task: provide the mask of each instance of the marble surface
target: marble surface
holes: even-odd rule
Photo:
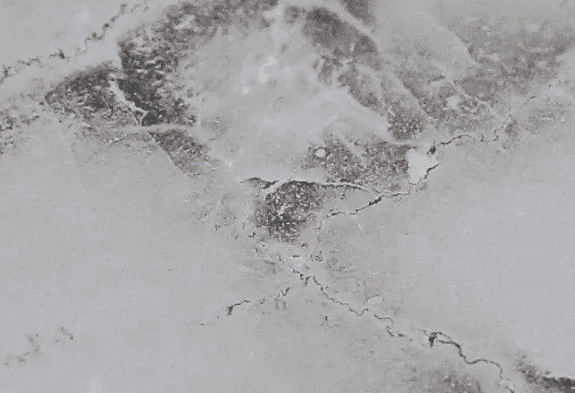
[[[41,7],[35,1],[1,2],[0,93],[0,313],[0,387],[3,392],[507,392],[569,392],[575,387],[575,341],[570,337],[575,317],[573,223],[574,167],[575,6],[568,1],[389,1],[242,1],[49,2]]]

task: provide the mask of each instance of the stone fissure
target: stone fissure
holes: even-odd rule
[[[244,300],[234,303],[233,304],[226,307],[226,316],[231,316],[235,307],[245,304],[248,304],[252,302],[252,300],[250,299],[244,299]]]
[[[291,268],[291,272],[296,275],[302,281],[304,286],[307,286],[310,282],[314,284],[325,298],[334,304],[344,307],[349,312],[358,317],[362,317],[364,314],[368,313],[376,319],[385,322],[385,331],[391,337],[405,339],[412,342],[417,340],[404,332],[394,330],[392,326],[396,323],[393,318],[389,316],[382,316],[373,312],[367,307],[359,309],[355,308],[348,302],[340,300],[328,293],[326,285],[319,281],[317,277],[313,275],[307,275],[295,268]],[[464,354],[462,345],[446,334],[442,332],[436,331],[429,332],[421,328],[420,333],[426,338],[430,348],[432,348],[440,344],[451,346],[456,349],[459,357],[465,364],[469,365],[486,364],[494,366],[498,371],[498,384],[510,392],[514,392],[512,385],[504,376],[504,371],[502,366],[498,362],[483,358],[479,358],[471,360]],[[263,305],[269,298],[267,295],[259,300],[245,299],[226,307],[226,316],[231,316],[235,307],[256,302]],[[571,381],[565,382],[566,378],[557,378],[545,377],[550,383],[566,385]],[[281,297],[286,297],[291,288],[288,286],[277,294],[273,299],[277,301]]]
[[[304,283],[304,286],[308,284],[310,280],[315,283],[315,284],[323,295],[325,297],[333,303],[346,307],[348,311],[354,314],[359,317],[369,311],[369,308],[365,307],[360,310],[356,310],[350,303],[339,300],[332,296],[327,293],[326,288],[315,276],[307,276],[303,273],[293,268],[292,269],[292,273],[297,274]]]
[[[457,349],[459,356],[466,364],[471,365],[482,363],[490,364],[495,366],[499,371],[501,377],[503,372],[502,366],[498,363],[487,359],[481,358],[470,360],[467,357],[463,352],[462,346],[452,338],[445,334],[441,332],[434,331],[427,335],[431,348],[438,343],[447,345],[455,347]]]
[[[258,300],[250,299],[244,299],[240,301],[234,303],[230,305],[225,308],[225,316],[231,316],[235,308],[247,304],[256,303],[261,305],[268,301],[272,296],[264,296]],[[281,289],[277,295],[273,296],[273,300],[277,301],[282,297],[286,297],[290,290],[289,286],[284,289]]]
[[[349,312],[359,317],[368,312],[375,318],[381,321],[387,321],[385,328],[386,332],[390,337],[407,339],[412,342],[414,338],[409,338],[407,334],[402,332],[393,331],[392,327],[395,322],[393,318],[388,316],[382,317],[372,312],[366,307],[359,310],[355,309],[350,303],[339,300],[327,293],[326,286],[319,281],[316,276],[310,275],[306,275],[296,269],[292,268],[292,273],[296,274],[306,286],[311,280],[318,288],[323,296],[335,304],[346,307]],[[503,368],[498,362],[483,358],[479,358],[471,360],[464,354],[462,345],[446,334],[438,331],[434,331],[430,333],[422,329],[421,332],[427,339],[431,348],[438,344],[448,345],[456,348],[459,357],[466,365],[474,365],[482,363],[491,365],[497,368],[498,372],[498,383],[507,390],[513,393],[514,391],[510,382],[504,376]]]
[[[316,230],[321,230],[325,221],[336,216],[343,215],[348,215],[353,216],[357,215],[364,210],[380,203],[384,200],[399,197],[410,195],[412,191],[407,191],[405,192],[398,192],[390,194],[380,194],[376,197],[371,200],[366,204],[362,206],[349,211],[339,210],[332,210],[324,217],[320,220]]]
[[[483,134],[476,135],[469,133],[464,133],[458,134],[453,136],[447,140],[443,141],[435,141],[429,150],[429,153],[435,153],[436,150],[441,147],[445,147],[465,138],[468,138],[475,141],[485,143],[492,143],[499,140],[498,130],[499,131],[505,128],[513,117],[510,112],[502,121],[502,125],[495,127],[491,133],[493,136],[492,138],[488,138]]]
[[[427,337],[430,347],[433,347],[437,344],[442,344],[451,346],[456,348],[459,357],[468,365],[474,365],[482,363],[491,365],[497,368],[499,384],[503,386],[507,390],[513,393],[514,391],[510,383],[504,376],[504,371],[502,366],[498,362],[483,358],[479,358],[471,360],[464,354],[462,345],[449,336],[442,332],[434,331],[429,333],[423,329],[423,332]]]
[[[381,321],[385,321],[390,322],[385,327],[386,331],[390,337],[396,337],[403,338],[408,337],[403,332],[394,332],[391,325],[395,323],[393,318],[389,316],[381,316],[373,312],[367,307],[358,310],[352,306],[349,302],[341,301],[327,293],[326,286],[319,281],[316,276],[310,275],[306,275],[296,269],[292,268],[292,273],[297,275],[302,282],[306,285],[311,281],[315,284],[325,298],[337,305],[346,307],[348,311],[358,317],[362,316],[366,313],[370,313],[375,318]]]

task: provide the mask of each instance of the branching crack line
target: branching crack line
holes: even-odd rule
[[[385,322],[385,332],[392,338],[399,338],[407,340],[411,342],[420,340],[421,335],[425,338],[430,349],[439,344],[451,346],[456,349],[459,357],[464,363],[468,365],[487,364],[495,367],[498,371],[497,384],[511,393],[514,393],[514,387],[510,380],[505,378],[503,368],[500,363],[485,358],[469,359],[464,353],[462,345],[448,335],[440,331],[429,331],[425,329],[420,329],[416,330],[415,339],[413,334],[408,334],[394,329],[395,321],[395,313],[391,316],[382,316],[374,312],[367,307],[359,309],[354,307],[351,303],[337,299],[335,296],[329,294],[327,290],[328,287],[324,284],[314,275],[308,275],[297,269],[292,266],[285,266],[301,280],[305,288],[310,282],[315,285],[322,295],[332,303],[344,307],[349,312],[358,317],[362,317],[366,313],[380,321]],[[255,300],[249,299],[245,299],[228,306],[225,310],[227,316],[231,316],[235,307],[256,302]],[[279,292],[272,298],[276,301],[281,297],[285,297],[290,290],[289,286]],[[267,296],[256,301],[260,304],[263,304],[271,297]],[[199,324],[203,326],[206,324]]]
[[[498,369],[498,378],[500,385],[504,385],[505,388],[511,392],[515,392],[509,382],[504,376],[504,371],[502,366],[498,362],[483,358],[478,358],[471,361],[463,352],[463,348],[459,343],[449,336],[442,332],[436,331],[429,333],[424,330],[423,331],[427,336],[430,347],[433,347],[437,343],[452,346],[456,349],[460,358],[468,365],[475,365],[481,363],[492,365]],[[505,384],[500,383],[505,381]]]
[[[499,371],[500,376],[502,376],[503,372],[502,366],[497,362],[482,358],[475,359],[470,361],[463,352],[462,346],[457,342],[453,339],[447,335],[441,332],[434,331],[428,334],[428,340],[430,344],[430,347],[432,347],[437,343],[439,343],[452,346],[456,348],[460,357],[466,364],[471,365],[482,363],[490,364],[496,367]]]
[[[225,308],[225,316],[231,316],[235,308],[242,305],[256,302],[256,303],[261,305],[265,303],[271,296],[264,296],[258,300],[248,299],[244,299],[238,302],[234,303],[230,305]],[[280,290],[278,294],[272,297],[274,300],[278,300],[281,297],[286,297],[290,290],[289,286],[284,289]]]
[[[348,311],[359,317],[365,314],[366,312],[370,312],[372,316],[379,320],[388,322],[385,327],[386,332],[390,337],[397,338],[402,338],[414,341],[405,334],[391,329],[394,322],[393,318],[388,316],[384,317],[378,315],[372,312],[366,307],[359,310],[355,309],[350,303],[339,300],[327,293],[326,286],[319,281],[314,275],[307,275],[292,267],[292,273],[296,274],[306,286],[311,280],[318,288],[323,296],[335,304],[346,307]],[[503,368],[498,362],[482,358],[471,360],[463,353],[463,348],[459,343],[449,336],[441,332],[435,331],[429,333],[424,330],[422,330],[429,343],[431,348],[437,343],[453,346],[457,349],[459,357],[468,365],[475,365],[481,363],[489,364],[495,366],[498,371],[498,383],[507,390],[513,393],[514,391],[509,381],[504,376]]]
[[[443,147],[448,146],[453,143],[457,141],[462,139],[467,138],[474,140],[477,138],[473,135],[468,133],[462,133],[464,134],[460,134],[456,135],[445,141],[439,141],[441,142],[434,141],[434,142],[429,151],[431,153],[435,153],[435,152],[439,147]]]
[[[364,210],[380,203],[385,199],[390,199],[410,195],[412,191],[406,191],[404,192],[398,192],[390,194],[380,194],[366,204],[360,207],[354,209],[350,211],[338,210],[332,210],[324,217],[320,221],[318,227],[316,227],[316,230],[321,230],[323,226],[324,221],[336,216],[343,215],[348,215],[353,216],[357,215]]]
[[[36,63],[43,68],[47,60],[54,58],[65,60],[69,59],[79,54],[87,51],[88,45],[89,43],[103,40],[107,34],[107,30],[113,28],[118,19],[123,15],[127,13],[131,13],[137,11],[139,8],[144,7],[144,11],[148,9],[148,1],[146,0],[143,3],[137,4],[128,10],[125,3],[120,4],[119,11],[115,14],[106,22],[102,26],[100,33],[94,32],[83,40],[83,47],[76,47],[73,54],[70,55],[65,53],[61,48],[54,52],[42,57],[40,56],[33,56],[27,59],[19,59],[14,61],[14,65],[9,65],[1,64],[0,77],[0,85],[8,78],[15,76],[15,75]]]
[[[339,305],[346,307],[348,311],[349,311],[359,317],[369,311],[369,308],[366,307],[359,310],[354,309],[351,304],[347,302],[341,301],[335,298],[327,293],[326,288],[315,276],[307,276],[303,273],[293,268],[292,267],[292,272],[298,275],[300,279],[304,282],[304,286],[308,284],[310,280],[315,283],[318,288],[323,295],[325,297],[332,302]]]
[[[493,137],[488,139],[485,135],[481,134],[476,135],[468,133],[464,133],[456,135],[445,141],[434,141],[428,152],[429,155],[434,155],[438,148],[449,146],[449,145],[465,138],[483,143],[494,143],[500,139],[498,132],[507,128],[510,123],[514,121],[513,108],[509,107],[508,112],[504,119],[501,115],[497,114],[497,118],[501,120],[502,122],[500,126],[493,129],[491,133]],[[347,215],[356,215],[363,210],[376,205],[386,199],[410,195],[412,190],[404,192],[399,192],[391,194],[379,194],[365,205],[350,211],[336,210],[332,210],[321,220],[319,225],[316,229],[321,229],[324,221],[332,217],[344,214]],[[428,168],[423,179],[427,179],[431,171],[439,167],[440,163],[438,163]],[[363,187],[359,188],[368,192],[371,192]],[[338,185],[341,183],[336,183],[334,184]],[[352,184],[349,186],[356,186]],[[269,184],[272,185],[276,182]],[[343,184],[348,185],[348,183]]]
[[[252,177],[243,180],[239,183],[250,183],[256,187],[261,189],[266,190],[264,195],[269,195],[276,191],[283,185],[295,182],[310,185],[316,185],[322,187],[345,187],[360,190],[376,196],[363,206],[354,209],[350,211],[336,210],[332,210],[324,217],[320,221],[319,225],[316,229],[322,229],[323,221],[332,217],[343,214],[352,215],[356,215],[363,210],[375,205],[381,202],[385,199],[389,199],[404,196],[411,194],[411,191],[396,192],[391,194],[383,193],[376,194],[374,191],[360,185],[354,183],[344,182],[325,182],[291,178],[286,180],[265,180],[259,177]],[[436,166],[428,169],[430,170],[436,167]]]
[[[410,341],[414,339],[409,338],[406,334],[393,330],[391,326],[395,323],[393,318],[389,316],[381,316],[373,312],[367,307],[358,310],[352,306],[349,302],[339,300],[327,293],[326,286],[319,281],[314,275],[306,275],[294,268],[292,268],[292,273],[297,275],[306,286],[311,281],[316,285],[324,297],[331,301],[333,303],[345,307],[351,313],[358,317],[362,316],[366,313],[368,313],[378,320],[388,322],[385,326],[386,333],[393,338],[404,338]]]
[[[500,138],[498,134],[498,131],[505,130],[510,123],[514,119],[513,115],[513,111],[511,107],[510,107],[507,114],[502,122],[501,126],[495,128],[492,132],[493,138],[489,140],[485,138],[484,134],[480,136],[480,142],[485,143],[492,143],[498,141]]]
[[[393,318],[389,316],[381,316],[373,312],[367,307],[365,307],[359,310],[354,308],[349,302],[339,300],[327,293],[326,286],[319,281],[314,275],[306,275],[296,269],[292,268],[292,273],[296,274],[304,284],[305,287],[311,280],[318,288],[323,296],[335,304],[346,307],[348,311],[358,317],[362,316],[366,313],[370,313],[375,318],[381,321],[385,321],[389,322],[385,326],[386,333],[393,338],[405,338],[412,342],[413,340],[407,337],[407,335],[401,332],[393,331],[392,326],[395,323]]]
[[[455,135],[449,139],[445,141],[435,141],[427,153],[434,154],[438,148],[448,146],[453,143],[459,140],[466,138],[483,143],[492,143],[498,141],[500,138],[498,134],[498,131],[505,129],[508,125],[510,121],[513,121],[513,117],[511,107],[508,113],[504,119],[502,117],[502,124],[498,127],[494,128],[491,133],[493,137],[489,139],[483,134],[479,134],[463,133]]]

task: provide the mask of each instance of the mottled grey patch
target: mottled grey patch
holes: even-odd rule
[[[362,173],[363,166],[360,158],[355,154],[340,140],[336,138],[328,138],[326,141],[326,156],[322,166],[326,169],[328,182],[348,182],[352,183],[358,181]]]
[[[0,111],[0,132],[9,131],[13,130],[16,124],[16,118],[13,116],[7,111]]]
[[[194,2],[186,1],[167,7],[162,18],[151,26],[142,26],[133,30],[119,42],[120,55],[125,77],[118,81],[120,87],[128,99],[147,112],[142,121],[143,126],[165,123],[174,124],[193,124],[196,120],[194,115],[189,113],[185,98],[173,95],[176,85],[174,74],[182,58],[187,56],[196,49],[204,45],[215,36],[218,31],[224,34],[230,26],[247,26],[262,21],[261,12],[269,9],[277,4],[276,0],[257,1],[253,0],[247,1],[223,0],[197,6]]]
[[[394,136],[401,140],[412,139],[422,131],[425,125],[425,120],[419,112],[413,109],[418,105],[414,97],[409,97],[409,103],[404,102],[406,97],[400,97],[396,91],[390,86],[390,80],[394,77],[388,74],[391,69],[389,64],[384,68],[385,61],[371,38],[361,33],[354,27],[341,20],[337,14],[321,7],[317,7],[310,10],[307,14],[305,24],[301,32],[318,48],[322,60],[315,65],[319,80],[326,85],[338,85],[347,89],[350,95],[361,105],[381,115],[388,115],[388,108],[393,108],[391,119],[391,130]],[[440,72],[436,71],[430,76],[423,77],[423,69],[429,74],[430,65],[428,61],[424,66],[420,66],[410,74],[412,90],[424,87],[423,79],[427,83],[440,77]],[[427,93],[421,90],[418,95],[422,96]],[[409,77],[405,76],[406,82]]]
[[[129,37],[119,41],[120,55],[124,76],[118,80],[118,85],[128,100],[147,112],[142,121],[142,125],[149,125],[174,122],[181,123],[179,116],[185,107],[184,103],[171,95],[169,83],[169,75],[174,71],[179,57],[178,46],[168,26],[159,25],[154,27],[153,35],[148,36],[146,27],[142,27],[132,32]]]
[[[367,23],[372,22],[374,19],[372,11],[372,7],[373,1],[369,0],[341,0],[346,10],[351,14],[357,18]]]
[[[304,8],[296,6],[290,6],[286,7],[285,11],[282,17],[284,22],[289,24],[293,24],[300,19],[305,16],[306,12]]]
[[[463,88],[466,93],[483,101],[493,103],[496,98],[497,93],[501,92],[509,87],[509,82],[504,80],[496,73],[490,70],[480,69],[474,74],[466,77],[459,81],[459,85]]]
[[[401,141],[413,139],[423,131],[424,120],[420,117],[416,115],[411,115],[403,111],[399,111],[390,111],[389,121],[390,126],[389,128],[394,138]]]
[[[310,146],[308,154],[302,165],[302,169],[323,168],[325,172],[326,183],[317,183],[309,181],[289,181],[270,192],[262,199],[255,203],[254,223],[258,227],[265,227],[271,236],[280,240],[290,242],[296,240],[304,226],[320,211],[328,201],[343,200],[348,197],[348,191],[354,189],[354,185],[380,191],[395,191],[406,177],[408,166],[405,153],[413,146],[406,144],[397,145],[377,138],[352,143],[333,136],[325,136],[323,146]],[[245,181],[259,190],[267,190],[276,183],[254,178]]]
[[[325,136],[323,146],[310,146],[308,154],[303,164],[304,169],[323,167],[325,171],[327,181],[336,183],[340,182],[351,183],[382,190],[394,190],[397,186],[406,176],[408,165],[406,157],[407,151],[413,147],[409,144],[395,144],[375,137],[350,142],[334,136]],[[323,153],[318,155],[318,150]]]
[[[337,14],[322,7],[314,7],[307,13],[305,23],[303,27],[302,32],[313,44],[321,47],[337,56],[338,54],[342,56],[350,56],[352,47],[351,45],[356,34],[351,27],[340,19]]]
[[[74,73],[66,78],[45,95],[46,102],[56,111],[77,116],[85,121],[92,122],[98,119],[105,119],[109,121],[113,121],[119,125],[136,124],[136,119],[133,113],[124,105],[119,102],[110,88],[109,81],[111,76],[121,72],[117,68],[106,62]]]
[[[265,227],[271,236],[282,241],[290,242],[297,239],[302,228],[322,206],[325,196],[325,192],[322,187],[312,182],[292,181],[282,185],[276,190],[266,195],[263,200],[256,202],[254,217],[255,224],[259,227]]]
[[[546,389],[553,392],[567,393],[571,393],[575,391],[575,380],[570,378],[564,377],[557,377],[553,378],[547,377],[543,377],[539,383]]]
[[[375,141],[369,141],[365,142],[363,148],[365,149],[367,161],[365,165],[366,169],[362,178],[362,183],[373,186],[377,188],[384,188],[395,189],[400,180],[404,179],[408,170],[408,163],[406,158],[406,154],[413,146],[406,144],[396,145],[383,140]]]
[[[480,382],[469,376],[465,375],[458,375],[453,372],[447,373],[447,375],[443,372],[438,370],[432,383],[437,386],[436,391],[448,393],[479,393],[483,392]]]
[[[183,130],[172,129],[160,132],[155,131],[149,132],[153,137],[161,148],[165,151],[176,166],[185,173],[191,175],[199,175],[205,173],[212,165],[211,159],[207,156],[206,147],[198,142],[195,138],[186,134]]]
[[[575,38],[575,30],[572,24],[568,19],[562,20],[539,22],[531,22],[527,20],[516,20],[510,17],[504,18],[491,16],[486,14],[469,21],[462,21],[449,25],[450,29],[456,33],[468,47],[469,53],[479,66],[474,75],[468,76],[462,85],[469,94],[490,102],[496,99],[496,93],[510,89],[521,90],[530,82],[535,79],[547,79],[551,77],[557,65],[557,57],[566,51],[572,45]]]
[[[520,352],[517,357],[514,365],[516,369],[523,377],[529,386],[528,388],[530,392],[537,393],[571,393],[575,391],[575,380],[567,377],[551,377],[551,372],[547,370],[542,370],[531,363],[528,356],[524,353]]]
[[[8,151],[13,147],[15,143],[14,133],[17,125],[17,121],[16,117],[12,116],[8,111],[0,111],[0,155]]]

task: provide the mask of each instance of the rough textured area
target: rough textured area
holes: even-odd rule
[[[573,306],[573,175],[575,71],[575,7],[568,1],[459,1],[278,0],[150,1],[139,3],[49,2],[46,9],[54,22],[70,14],[70,27],[47,28],[42,38],[30,27],[42,19],[33,1],[1,3],[0,20],[21,37],[21,48],[5,45],[0,76],[0,258],[4,270],[1,276],[0,383],[1,391],[278,392],[569,392],[574,390]]]

